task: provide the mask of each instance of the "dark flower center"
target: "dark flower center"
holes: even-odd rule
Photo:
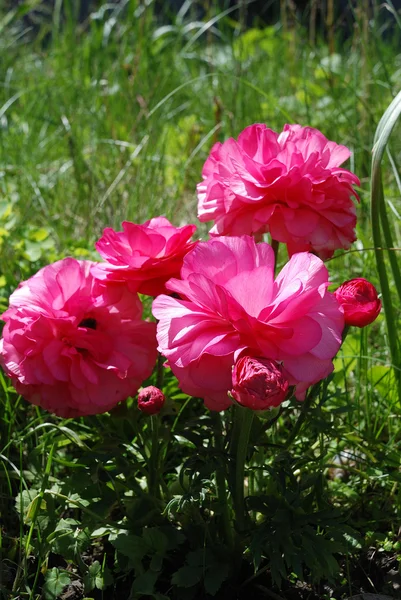
[[[84,318],[79,324],[78,327],[84,327],[96,330],[97,326],[97,324],[96,319],[89,317],[88,318]]]

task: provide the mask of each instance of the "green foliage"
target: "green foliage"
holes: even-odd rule
[[[97,561],[95,561],[89,566],[87,574],[86,574],[83,579],[86,594],[94,589],[104,590],[114,582],[113,578],[110,571],[107,566],[107,565],[103,568],[101,564]]]
[[[306,409],[293,400],[277,411],[255,419],[250,434],[245,493],[247,506],[245,531],[235,531],[235,544],[226,531],[234,519],[231,507],[236,450],[232,445],[233,425],[228,411],[220,425],[205,412],[202,401],[183,395],[169,369],[165,374],[166,411],[160,421],[158,475],[162,485],[156,498],[149,494],[151,442],[150,425],[131,400],[108,415],[73,420],[59,419],[25,403],[0,374],[0,474],[2,594],[9,597],[57,599],[67,585],[77,581],[88,596],[184,600],[203,597],[230,598],[248,581],[241,593],[256,597],[258,582],[277,592],[289,582],[304,581],[321,596],[318,580],[340,588],[339,597],[349,597],[354,567],[370,546],[400,558],[399,540],[401,464],[400,409],[396,375],[400,305],[398,294],[387,294],[386,314],[366,331],[351,331],[335,361],[335,373]],[[393,120],[380,121],[401,83],[400,29],[388,29],[386,40],[379,34],[385,16],[389,25],[392,14],[380,6],[370,18],[357,8],[353,39],[336,39],[333,53],[323,39],[313,43],[302,28],[293,23],[243,28],[244,13],[221,11],[209,1],[202,16],[196,15],[197,2],[185,2],[177,14],[154,14],[155,3],[130,1],[101,4],[84,23],[77,24],[72,2],[55,2],[53,12],[40,2],[23,2],[0,14],[1,81],[0,96],[0,306],[5,310],[11,291],[43,265],[68,255],[96,260],[93,243],[107,225],[119,228],[122,220],[142,221],[164,213],[176,224],[196,221],[196,185],[211,144],[236,135],[249,123],[262,121],[279,131],[286,121],[319,127],[328,137],[353,149],[351,169],[361,177],[361,203],[358,209],[358,240],[352,252],[338,253],[328,264],[334,286],[351,277],[367,276],[386,294],[383,273],[377,278],[368,208],[370,161],[376,124],[380,123],[375,148],[373,193],[389,213],[385,240],[394,250],[376,252],[390,281],[398,282],[396,262],[401,245],[399,177],[400,149],[396,132],[388,139]],[[219,479],[230,483],[223,502]],[[207,226],[199,226],[199,237],[206,234]]]
[[[74,561],[88,546],[90,542],[90,537],[87,529],[82,529],[78,521],[68,518],[70,519],[61,519],[57,525],[55,530],[47,539],[54,552],[55,552],[63,556],[67,560]]]
[[[222,557],[218,557],[211,549],[205,550],[200,549],[189,553],[186,558],[186,564],[175,572],[172,578],[172,583],[176,585],[180,588],[191,588],[202,582],[206,593],[214,597],[230,574],[231,568],[230,564]]]
[[[60,571],[58,568],[55,567],[47,572],[44,585],[43,586],[43,593],[46,600],[56,600],[65,587],[70,581],[70,577],[68,573]]]

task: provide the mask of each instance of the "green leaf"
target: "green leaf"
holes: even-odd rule
[[[47,540],[52,546],[52,550],[62,555],[67,560],[75,560],[76,556],[82,553],[82,551],[88,547],[90,543],[90,539],[89,530],[81,528],[79,523],[73,519],[61,519],[53,533],[48,536]]]
[[[16,510],[18,513],[26,515],[28,509],[31,505],[35,497],[37,497],[39,490],[35,489],[34,487],[29,490],[22,490],[22,492],[16,496],[15,505]]]
[[[228,563],[216,563],[208,568],[204,577],[204,586],[207,593],[213,596],[218,592],[222,584],[227,578],[229,574],[230,569]]]
[[[203,568],[200,566],[191,566],[187,565],[182,567],[177,571],[173,575],[171,582],[179,587],[189,588],[194,586],[200,582],[202,578],[203,572]]]
[[[163,563],[164,555],[164,554],[155,553],[153,556],[150,563],[150,570],[157,572],[161,571]]]
[[[94,561],[92,565],[89,566],[88,573],[84,576],[83,580],[85,588],[85,592],[87,593],[96,588],[100,590],[104,590],[107,587],[113,583],[113,578],[106,564],[103,570],[102,567],[98,561]]]
[[[155,553],[160,553],[164,554],[167,548],[168,540],[165,534],[156,527],[151,528],[145,528],[143,531],[143,541],[148,547],[150,552]]]
[[[147,547],[142,538],[138,536],[129,533],[125,531],[122,531],[117,533],[115,538],[109,538],[114,547],[125,556],[129,558],[135,562],[142,560],[147,553]]]
[[[58,568],[55,567],[47,571],[45,578],[45,582],[42,589],[45,600],[57,600],[57,599],[63,590],[65,586],[70,583],[70,579],[69,575],[65,572],[60,571]]]
[[[383,184],[382,179],[381,164],[386,147],[394,127],[401,113],[401,91],[390,104],[380,120],[376,130],[372,152],[371,177],[371,216],[372,230],[376,261],[380,283],[390,351],[393,365],[398,367],[400,354],[399,341],[397,334],[396,308],[394,304],[393,294],[388,275],[382,247],[382,239],[381,224],[384,232],[385,244],[389,243],[389,229],[385,213]],[[397,256],[390,250],[388,254],[395,287],[401,300],[401,277]],[[401,399],[401,379],[399,372],[395,370],[398,383],[398,392]]]
[[[31,241],[39,243],[45,240],[49,235],[49,231],[43,228],[39,228],[41,229],[35,229],[29,232],[29,238]]]
[[[144,595],[153,595],[154,591],[154,587],[158,577],[159,573],[150,570],[138,576],[133,583],[132,590],[136,593]]]
[[[101,572],[101,565],[97,560],[93,564],[89,566],[88,573],[84,576],[83,581],[86,593],[91,591],[96,587],[96,582],[97,578]]]
[[[34,262],[35,262],[40,259],[40,258],[42,254],[42,249],[40,245],[39,245],[35,242],[31,242],[27,239],[25,242],[25,250],[24,255],[29,261]]]

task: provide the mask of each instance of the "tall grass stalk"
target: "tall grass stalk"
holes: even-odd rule
[[[371,216],[373,240],[374,241],[376,262],[380,281],[390,349],[392,361],[398,383],[399,397],[401,402],[401,370],[399,339],[397,334],[398,326],[393,298],[390,287],[390,282],[382,248],[382,227],[386,244],[390,255],[390,266],[398,296],[398,299],[401,303],[401,280],[399,266],[393,248],[392,238],[385,207],[381,163],[391,134],[401,113],[401,91],[391,103],[383,115],[376,129],[372,154],[371,179]]]

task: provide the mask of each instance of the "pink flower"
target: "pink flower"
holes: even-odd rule
[[[197,243],[188,241],[196,229],[196,225],[188,225],[178,228],[174,227],[165,217],[156,217],[140,225],[129,222],[123,222],[123,232],[116,232],[111,227],[104,230],[103,235],[95,245],[102,258],[110,264],[97,264],[92,270],[94,276],[101,280],[128,282],[129,290],[152,296],[165,292],[165,282],[172,277],[178,277],[185,254]]]
[[[375,287],[368,281],[362,278],[356,278],[345,282],[335,291],[335,295],[344,312],[345,324],[356,326],[361,328],[372,323],[376,319],[380,312],[382,304]]]
[[[288,393],[289,385],[288,381],[285,377],[279,364],[269,359],[260,358],[256,358],[248,356],[243,356],[235,363],[232,375],[232,381],[233,387],[230,393],[238,403],[253,410],[265,410],[277,407],[286,399]]]
[[[158,388],[154,386],[149,386],[144,388],[139,392],[138,397],[138,408],[143,412],[148,415],[154,415],[159,413],[163,406],[165,402],[165,397],[162,391]]]
[[[359,198],[352,186],[360,184],[359,179],[349,171],[338,167],[350,157],[350,151],[345,147],[328,140],[322,133],[315,129],[298,125],[285,125],[283,132],[278,134],[262,124],[255,124],[246,128],[239,136],[237,141],[232,138],[214,145],[202,171],[203,181],[198,184],[198,219],[204,222],[213,220],[215,224],[210,231],[210,235],[232,235],[270,233],[273,239],[286,244],[290,255],[300,251],[313,251],[323,258],[329,258],[337,248],[348,248],[355,239],[355,207],[351,197]]]
[[[95,263],[66,258],[44,268],[28,280],[22,283],[10,298],[10,308],[1,316],[6,321],[0,346],[0,359],[3,367],[19,393],[32,403],[64,417],[71,417],[101,413],[107,411],[126,398],[135,394],[142,383],[151,373],[157,357],[156,349],[155,324],[141,320],[142,307],[137,295],[129,292],[125,285],[114,283],[101,284],[92,277],[90,270]]]
[[[204,398],[207,406],[214,410],[224,410],[231,402],[227,395],[232,386],[232,367],[239,356],[246,354],[281,362],[284,374],[290,385],[297,385],[297,397],[301,399],[308,386],[327,376],[333,369],[332,359],[340,348],[343,325],[343,314],[333,294],[327,292],[328,280],[327,269],[319,258],[309,253],[295,254],[274,280],[274,252],[267,243],[256,244],[253,238],[244,236],[240,238],[223,237],[200,243],[185,257],[180,280],[171,280],[167,285],[168,289],[179,294],[180,298],[162,295],[153,301],[153,313],[159,321],[157,334],[160,352],[166,357],[184,392]]]

